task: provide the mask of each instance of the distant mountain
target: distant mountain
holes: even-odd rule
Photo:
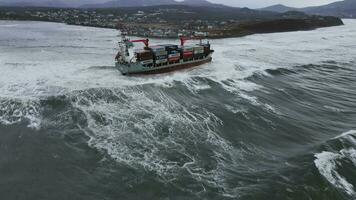
[[[102,2],[102,0],[0,0],[0,6],[22,7],[58,7],[60,8],[65,7],[69,7],[73,8],[78,7],[82,5],[89,4],[93,4],[98,2]]]
[[[144,7],[148,6],[165,5],[172,5],[177,3],[176,1],[172,0],[114,0],[103,3],[91,4],[83,5],[80,7],[91,8],[103,8],[122,7]]]
[[[310,7],[304,8],[301,10],[309,14],[324,15],[328,15],[342,17],[352,18],[356,18],[356,0],[343,0],[345,1],[335,2],[327,5],[315,7]]]
[[[335,16],[343,18],[356,18],[356,0],[344,0],[321,6],[308,7],[304,8],[294,8],[285,6],[280,4],[260,9],[260,10],[276,12],[280,12],[280,13],[288,11],[299,11],[304,12],[308,14],[319,15],[324,15]]]
[[[173,0],[113,0],[105,3],[97,4],[89,4],[81,6],[81,7],[88,8],[101,8],[122,7],[145,7],[149,6],[168,5],[178,5],[197,6],[218,7],[224,6],[220,4],[214,4],[206,0],[185,0],[180,2]]]
[[[107,0],[107,2],[100,0],[0,0],[0,6],[28,7],[69,7],[76,8],[74,7],[91,8],[101,8],[124,7],[142,7],[164,5],[181,5],[194,6],[217,7],[228,7],[221,4],[216,4],[212,3],[207,0],[186,0],[182,1],[170,0]]]
[[[179,3],[185,5],[201,6],[205,6],[220,5],[218,4],[214,4],[206,0],[185,0],[182,2]]]
[[[297,8],[289,7],[285,6],[281,4],[278,4],[274,5],[260,9],[261,10],[275,12],[283,13],[289,11],[298,10]]]
[[[61,1],[38,1],[40,2],[32,1],[17,1],[13,2],[0,2],[0,6],[4,6],[19,7],[56,7],[60,8],[65,7],[71,7],[71,5]]]

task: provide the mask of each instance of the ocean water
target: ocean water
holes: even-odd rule
[[[309,31],[254,35],[240,38],[212,40],[212,46],[216,51],[213,62],[193,69],[160,75],[127,77],[121,75],[114,67],[114,60],[118,38],[115,30],[73,26],[53,23],[35,22],[0,21],[0,199],[84,199],[88,200],[107,199],[246,199],[317,200],[356,199],[356,20],[344,20],[346,26],[326,28]],[[154,43],[179,42],[155,39]]]

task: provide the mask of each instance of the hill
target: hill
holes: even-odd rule
[[[304,30],[309,30],[322,27],[335,26],[344,24],[339,18],[335,17],[309,16],[301,12],[296,11],[292,11],[284,13],[278,13],[266,11],[254,10],[246,8],[190,6],[182,5],[162,5],[160,6],[132,7],[89,9],[55,8],[48,8],[0,7],[0,20],[27,20],[46,21],[61,22],[69,24],[110,28],[117,28],[126,32],[130,35],[145,37],[172,38],[176,38],[180,35],[192,36],[196,33],[203,35],[207,35],[211,38],[218,38],[235,37],[258,33],[265,33],[289,31]]]
[[[304,8],[301,10],[309,14],[324,15],[328,15],[349,18],[356,18],[356,0],[345,0],[343,1],[337,2],[322,6]]]
[[[294,8],[285,6],[280,4],[260,9],[260,10],[267,11],[278,12],[295,11],[299,11],[304,12],[308,14],[316,15],[331,16],[335,16],[343,18],[356,18],[356,0],[345,0],[343,1],[335,2],[333,3],[321,6],[308,7],[304,8]]]
[[[13,2],[0,2],[0,6],[17,7],[55,7],[59,8],[72,7],[71,5],[66,3],[67,2],[59,1],[15,1]]]
[[[170,5],[181,5],[194,6],[215,7],[223,7],[224,5],[212,3],[206,0],[186,0],[182,1],[170,0],[107,0],[107,2],[102,3],[102,0],[75,0],[77,1],[69,0],[0,0],[0,6],[17,7],[49,7],[66,8],[64,7],[71,8],[105,8],[128,7],[145,7],[149,6]]]
[[[295,10],[299,10],[297,8],[289,7],[285,6],[281,4],[278,4],[274,5],[260,9],[261,10],[275,12],[282,13]]]
[[[224,5],[220,4],[215,4],[210,2],[206,0],[190,0],[178,1],[180,2],[173,0],[113,0],[105,3],[95,4],[89,4],[81,6],[83,8],[105,8],[126,7],[147,7],[151,6],[170,5],[179,5],[194,6],[215,7],[225,7]]]

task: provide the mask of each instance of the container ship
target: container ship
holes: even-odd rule
[[[205,43],[202,42],[202,38],[192,37],[180,37],[180,45],[168,44],[150,46],[148,39],[138,40],[129,40],[125,35],[121,35],[121,40],[119,43],[119,51],[115,59],[116,63],[114,64],[123,75],[146,74],[152,74],[163,73],[198,66],[212,61],[212,55],[214,51],[211,48],[209,41]],[[134,43],[139,42],[144,43],[144,48],[131,51]],[[184,45],[189,40],[200,40],[199,44],[193,45]]]

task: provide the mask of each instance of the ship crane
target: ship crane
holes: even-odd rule
[[[146,46],[148,49],[149,43],[149,39],[144,39],[140,40],[131,40],[128,42],[135,43],[141,42],[145,44],[145,48]]]
[[[204,38],[200,37],[180,37],[181,46],[184,46],[185,43],[190,40],[200,40],[200,44],[202,44],[202,39]]]

